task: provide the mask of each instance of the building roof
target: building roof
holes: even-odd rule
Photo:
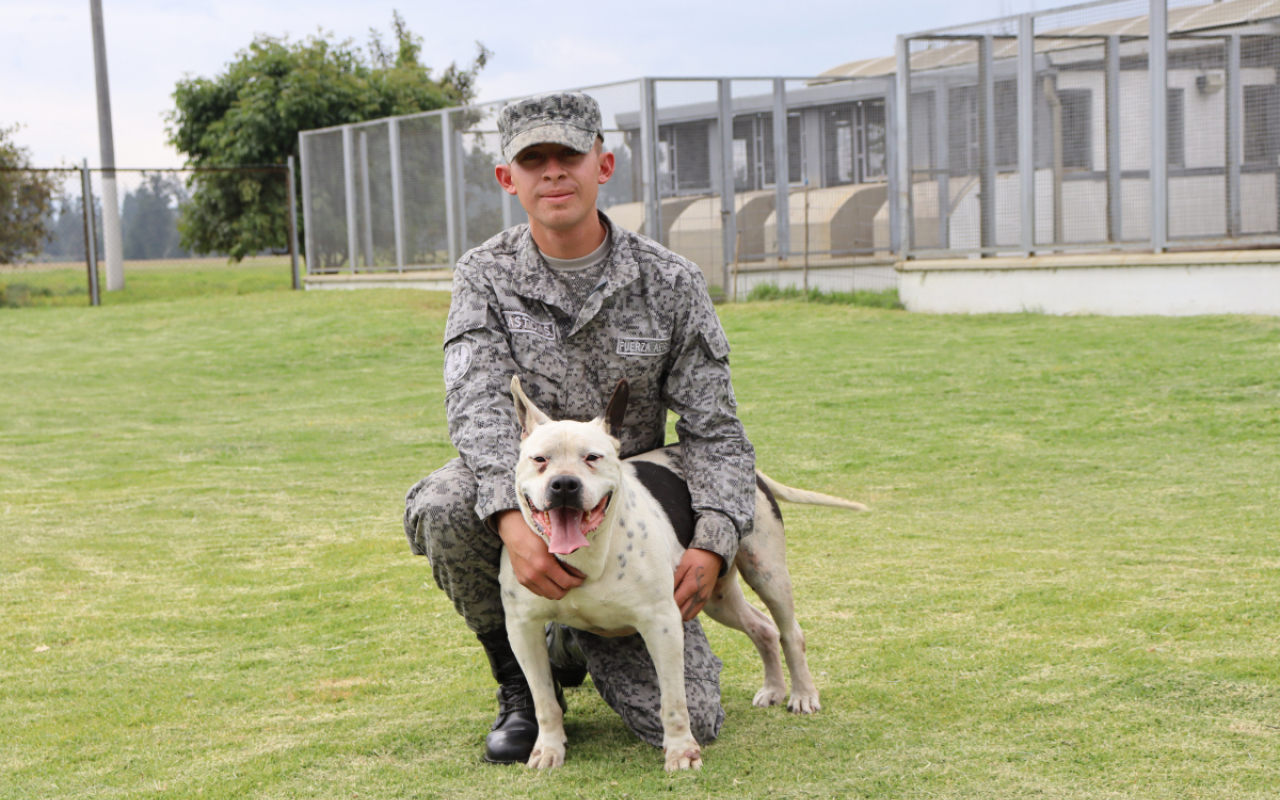
[[[1187,33],[1266,22],[1280,18],[1280,0],[1227,0],[1196,6],[1169,8],[1168,13],[1169,34]],[[1081,47],[1081,38],[1119,36],[1147,37],[1148,33],[1148,17],[1144,15],[1057,28],[1036,33],[1036,52],[1045,52]],[[935,69],[957,64],[972,63],[977,59],[976,44],[969,42],[956,42],[913,52],[910,56],[912,71]],[[820,77],[875,77],[895,74],[897,66],[896,56],[884,56],[845,63],[821,73]],[[943,37],[981,34],[990,29],[1016,22],[1016,17],[992,22],[953,27],[933,32]],[[993,50],[994,58],[1013,58],[1017,50],[1016,34],[997,34]],[[1048,11],[1036,16],[1050,16],[1054,11]]]

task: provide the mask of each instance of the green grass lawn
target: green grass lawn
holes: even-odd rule
[[[449,298],[417,291],[289,292],[287,266],[274,284],[230,289],[231,276],[188,292],[180,276],[136,303],[106,294],[104,308],[0,308],[0,797],[413,798],[844,798],[1256,798],[1276,796],[1280,745],[1280,320],[1265,318],[1122,319],[1037,316],[932,317],[898,311],[784,301],[720,307],[732,345],[737,396],[762,469],[784,482],[869,502],[872,514],[787,506],[790,566],[824,710],[807,719],[750,707],[761,674],[747,638],[707,622],[709,637],[724,661],[725,728],[700,773],[665,776],[659,752],[639,743],[590,688],[569,691],[568,764],[550,775],[480,764],[480,744],[494,713],[493,686],[479,648],[401,535],[402,496],[414,481],[453,455],[443,416],[440,343]]]

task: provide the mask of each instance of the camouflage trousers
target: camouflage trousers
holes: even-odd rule
[[[475,514],[477,479],[458,457],[410,488],[406,498],[404,529],[413,554],[427,556],[436,583],[449,597],[472,632],[483,634],[506,627],[500,595],[499,576],[502,541]],[[660,714],[660,691],[652,660],[640,636],[604,637],[574,630],[574,637],[586,657],[588,670],[599,694],[641,740],[661,748],[663,731]],[[723,663],[715,656],[697,619],[685,623],[685,682],[692,731],[696,740],[704,745],[717,737],[725,716],[720,701],[719,675]]]

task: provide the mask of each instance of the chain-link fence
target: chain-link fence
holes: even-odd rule
[[[1080,250],[1259,247],[1280,244],[1277,197],[1280,166],[1280,36],[1271,22],[1280,12],[1264,0],[1217,2],[1108,0],[900,37],[897,91],[911,100],[901,110],[896,149],[907,154],[896,182],[906,199],[904,253],[913,257],[1048,253]]]
[[[96,305],[107,281],[98,282],[110,259],[104,222],[104,197],[116,196],[119,207],[121,269],[125,261],[135,266],[169,263],[176,264],[209,257],[224,262],[228,254],[215,246],[197,254],[183,244],[180,226],[185,214],[190,225],[201,211],[192,205],[193,195],[203,185],[221,194],[204,205],[214,207],[213,217],[205,210],[204,228],[223,229],[223,216],[233,215],[248,235],[257,235],[261,229],[277,229],[270,238],[279,243],[256,253],[295,254],[293,227],[297,224],[291,199],[293,182],[288,166],[267,165],[184,169],[104,169],[83,167],[4,169],[14,187],[39,185],[35,192],[28,190],[25,202],[39,213],[29,226],[37,235],[27,236],[16,251],[16,264],[5,265],[11,270],[44,271],[66,268],[84,268],[90,302]],[[230,210],[222,201],[229,193],[242,207]],[[16,193],[5,202],[22,203]]]
[[[889,75],[871,79],[645,79],[584,89],[602,105],[605,148],[616,155],[615,176],[601,188],[599,206],[620,226],[648,235],[700,265],[713,292],[744,295],[755,283],[805,284],[842,291],[894,288],[888,182],[891,175],[886,95],[893,87]],[[500,189],[493,175],[500,158],[496,115],[505,103],[499,102],[306,132],[300,135],[303,205],[309,273],[378,272],[452,266],[463,252],[526,218],[517,200]]]

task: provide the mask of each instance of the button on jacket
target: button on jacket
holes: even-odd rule
[[[713,551],[732,564],[739,538],[751,530],[755,496],[754,451],[737,416],[728,360],[729,346],[697,266],[648,239],[618,227],[601,213],[600,219],[610,227],[613,243],[602,278],[574,317],[569,311],[574,305],[541,257],[526,224],[511,228],[465,254],[457,265],[445,338],[446,407],[451,439],[478,482],[476,514],[482,519],[518,506],[513,479],[521,434],[510,393],[511,376],[518,374],[529,398],[553,419],[591,420],[601,414],[619,378],[630,383],[630,399],[620,437],[623,458],[664,446],[667,409],[679,415],[676,429],[697,521],[692,547]]]

